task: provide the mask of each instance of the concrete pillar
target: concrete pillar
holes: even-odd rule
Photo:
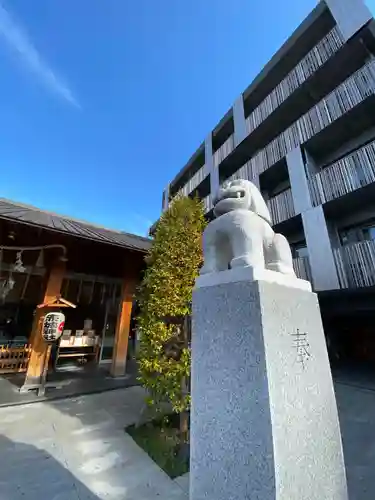
[[[246,136],[246,125],[244,107],[243,98],[242,94],[235,102],[233,106],[234,133],[234,141],[236,146],[243,141]]]
[[[210,191],[212,196],[215,196],[219,188],[219,172],[218,168],[214,166],[213,157],[212,134],[211,132],[205,139],[205,162],[206,168],[210,175]]]
[[[373,18],[371,12],[363,0],[325,0],[325,1],[341,32],[346,42],[348,40],[357,32],[369,21]]]
[[[320,171],[319,166],[319,165],[312,156],[306,148],[304,152],[306,160],[306,171],[308,176],[314,175]]]
[[[302,219],[307,247],[312,276],[313,284],[315,291],[331,290],[340,288],[339,282],[332,249],[332,245],[327,224],[322,206],[318,206],[302,213]]]
[[[293,201],[296,215],[312,208],[311,198],[306,174],[305,167],[301,149],[302,148],[298,147],[289,152],[286,158],[289,176],[292,192]]]
[[[164,211],[168,209],[169,203],[169,194],[170,186],[169,183],[163,192],[162,209]]]
[[[126,277],[123,284],[122,289],[121,301],[119,307],[116,327],[113,356],[110,372],[113,377],[125,376],[126,366],[131,317],[133,303],[137,282],[133,277]]]

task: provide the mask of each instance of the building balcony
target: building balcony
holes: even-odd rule
[[[291,71],[274,89],[250,114],[246,120],[246,126],[247,134],[251,134],[255,129],[299,88],[344,45],[344,40],[337,26],[335,26]]]
[[[231,134],[225,142],[220,146],[218,150],[216,150],[213,156],[213,160],[214,166],[216,169],[222,161],[233,151],[235,147],[234,140],[234,134]]]
[[[247,162],[243,165],[230,176],[226,179],[225,178],[225,182],[229,182],[233,180],[236,180],[241,179],[253,181],[254,178],[256,178],[256,174],[255,173],[251,168],[250,162]]]
[[[375,75],[373,59],[369,59],[369,53],[362,39],[363,35],[359,34],[336,50],[330,58],[320,66],[282,102],[271,112],[263,112],[251,126],[248,121],[247,129],[248,135],[220,165],[220,174],[225,178],[231,175],[244,163],[248,162],[252,171],[259,175],[279,161],[293,148],[307,143],[316,142],[318,151],[325,148],[342,133],[333,134],[333,129],[339,128],[340,117],[351,114],[355,115],[362,104],[370,109],[371,100],[375,100]],[[326,129],[331,129],[333,137],[324,140]],[[371,114],[367,113],[367,121],[375,121]],[[359,126],[366,119],[361,116]],[[318,59],[320,55],[312,51]],[[265,98],[263,107],[267,107]],[[315,63],[311,61],[313,68]]]
[[[309,141],[342,117],[361,105],[369,98],[375,96],[375,59],[371,58],[368,63],[361,68],[301,117],[254,156],[247,163],[249,171],[260,174],[278,162],[292,150],[301,145],[308,143]]]
[[[187,184],[183,186],[170,201],[170,202],[175,198],[179,196],[188,196],[189,192],[188,190],[188,186]]]
[[[311,270],[308,257],[295,257],[297,258],[293,258],[293,267],[296,274],[298,278],[309,281],[311,283],[312,281]]]
[[[204,164],[193,176],[188,182],[187,184],[188,186],[188,190],[189,194],[200,185],[207,176],[208,176],[209,172],[208,168]]]
[[[359,288],[373,286],[375,285],[375,241],[367,240],[345,245],[334,249],[333,252],[341,288]]]
[[[375,140],[349,155],[326,167],[320,172],[309,179],[310,192],[314,206],[320,205],[345,195],[362,187],[369,185],[375,181]]]
[[[274,225],[278,224],[295,216],[295,212],[293,200],[291,189],[290,188],[267,200],[267,205],[270,212],[272,221]]]
[[[183,196],[187,196],[195,190],[206,178],[209,174],[209,169],[204,164],[191,178],[176,194],[176,196],[181,195]]]

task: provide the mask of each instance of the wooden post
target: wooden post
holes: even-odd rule
[[[130,327],[133,299],[137,283],[136,278],[132,277],[130,278],[125,278],[122,288],[122,292],[117,319],[113,354],[110,372],[113,377],[125,376]]]
[[[20,391],[23,392],[40,387],[45,362],[48,366],[49,359],[47,359],[48,345],[43,339],[41,331],[44,317],[49,308],[36,308],[29,342],[31,346],[31,353],[24,383]],[[65,262],[57,261],[51,269],[49,275],[42,304],[48,302],[60,294],[62,284],[65,273]]]

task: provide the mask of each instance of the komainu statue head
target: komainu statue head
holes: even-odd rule
[[[214,201],[214,213],[215,217],[219,217],[224,214],[236,210],[247,210],[255,213],[271,225],[271,217],[269,211],[265,202],[257,187],[251,182],[247,180],[233,180],[223,185],[220,189]]]

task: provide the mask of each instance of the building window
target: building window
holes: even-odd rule
[[[305,242],[303,241],[304,242],[299,242],[291,245],[291,249],[293,257],[294,258],[303,258],[308,257],[308,252],[307,247]]]
[[[375,224],[371,224],[373,225],[367,227],[362,230],[364,238],[363,239],[367,240],[371,240],[371,241],[375,240]]]
[[[372,219],[357,225],[345,228],[340,231],[340,236],[341,244],[344,245],[355,243],[363,241],[375,241],[375,220]]]

